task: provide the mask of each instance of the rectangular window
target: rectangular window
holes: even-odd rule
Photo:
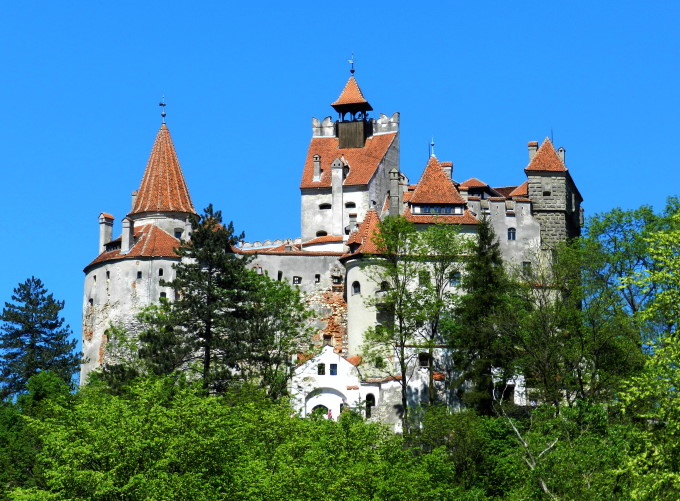
[[[531,273],[532,268],[531,267],[531,262],[526,261],[522,263],[522,270],[525,275],[530,275]]]
[[[301,277],[299,276],[294,276],[293,279],[293,283],[294,285],[298,285],[301,284]]]
[[[320,283],[321,276],[319,275],[321,274],[316,274],[315,277],[315,283]]]
[[[444,209],[444,213],[447,214],[451,214],[452,210],[452,208],[450,207],[445,207]]]
[[[325,364],[321,363],[317,365],[317,374],[320,375],[325,375]]]
[[[449,286],[452,287],[456,287],[460,285],[461,277],[461,276],[460,272],[454,272],[449,275]]]
[[[142,273],[143,272],[139,271],[137,273],[137,279],[142,279]]]
[[[434,207],[433,208],[433,212],[437,214],[440,214],[441,212],[441,207],[436,206]]]
[[[455,207],[454,210],[454,214],[463,214],[463,207]]]
[[[429,206],[423,206],[423,212],[427,214],[431,213],[431,207]]]
[[[337,364],[330,364],[330,375],[334,376],[337,375]]]
[[[110,271],[106,271],[106,278],[107,280],[110,279]]]

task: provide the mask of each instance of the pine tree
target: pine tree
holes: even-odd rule
[[[72,331],[60,315],[65,302],[55,300],[52,294],[48,293],[41,280],[31,277],[14,289],[12,297],[13,303],[6,303],[0,318],[4,323],[0,327],[0,397],[7,398],[26,392],[26,386],[29,378],[36,373],[49,370],[68,383],[79,366],[80,356],[75,351],[76,342],[72,337]]]
[[[473,407],[482,415],[493,415],[493,403],[494,377],[500,376],[512,358],[512,345],[503,334],[501,326],[506,324],[510,316],[511,292],[510,282],[504,270],[499,244],[489,220],[484,217],[478,227],[478,236],[466,265],[466,272],[462,281],[463,295],[456,310],[456,320],[449,333],[455,367],[461,370],[459,377],[459,394],[464,404]]]

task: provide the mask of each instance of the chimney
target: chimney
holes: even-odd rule
[[[401,212],[402,201],[401,192],[401,187],[399,183],[400,179],[400,173],[395,167],[389,171],[389,191],[390,195],[389,208],[389,215],[394,216],[398,216]]]
[[[134,190],[132,193],[132,198],[131,196],[132,204],[131,210],[134,210],[134,208],[136,200],[138,194],[138,190]]]
[[[529,161],[530,163],[533,159],[535,155],[538,150],[538,142],[536,141],[531,141],[529,142],[528,143]]]
[[[566,166],[565,156],[566,152],[566,151],[564,147],[560,147],[557,151],[559,157],[562,162]]]
[[[441,162],[441,164],[440,164],[448,179],[451,179],[452,177],[453,163],[451,162]]]
[[[320,156],[316,153],[313,157],[313,163],[314,167],[313,176],[313,181],[320,181],[321,171],[320,160]]]
[[[112,215],[105,213],[101,213],[99,217],[99,223],[100,227],[99,232],[99,252],[100,254],[105,251],[106,245],[108,243],[112,240],[112,234],[114,219]]]
[[[127,217],[122,220],[122,232],[121,253],[127,253],[130,249],[134,242],[134,222],[129,218]]]
[[[357,213],[350,213],[349,216],[349,224],[348,229],[349,227],[349,233],[352,233],[355,229],[357,225]]]

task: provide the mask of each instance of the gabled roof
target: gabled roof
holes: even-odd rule
[[[565,165],[559,157],[549,138],[546,138],[538,150],[529,164],[525,169],[525,171],[536,171],[559,172],[566,172],[567,170]]]
[[[380,220],[377,213],[374,209],[370,209],[367,213],[363,221],[358,227],[350,236],[347,242],[347,245],[360,244],[351,254],[363,253],[376,254],[378,253],[378,249],[372,238],[379,232],[378,227]]]
[[[467,188],[481,188],[488,187],[488,184],[487,184],[482,181],[478,179],[473,177],[465,181],[460,184],[460,187]]]
[[[352,109],[371,111],[373,109],[363,95],[353,75],[348,80],[339,97],[339,98],[330,105],[339,112]]]
[[[134,228],[135,243],[128,253],[122,253],[120,248],[110,251],[101,253],[96,259],[86,266],[85,271],[93,265],[107,261],[122,259],[137,259],[141,257],[150,257],[179,258],[175,252],[175,249],[180,246],[180,241],[166,232],[154,225],[149,224]],[[121,241],[121,237],[108,244],[115,244]]]
[[[435,156],[431,156],[420,179],[413,194],[410,199],[410,203],[419,204],[425,203],[448,204],[462,204],[466,203],[455,188],[449,176],[445,172]]]
[[[344,186],[353,185],[366,185],[370,181],[397,135],[397,132],[377,135],[367,138],[363,148],[339,148],[339,139],[335,137],[315,137],[311,140],[304,167],[300,188],[314,188],[331,187],[331,165],[335,159],[343,157],[349,168],[347,178],[343,181]],[[314,181],[314,155],[320,155],[321,175],[319,181]]]
[[[133,208],[130,215],[146,212],[176,212],[195,213],[186,184],[168,128],[164,123],[158,132]]]
[[[528,180],[523,183],[515,188],[508,196],[511,197],[528,197]]]

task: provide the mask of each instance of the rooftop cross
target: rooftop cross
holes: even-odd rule
[[[161,114],[162,118],[162,123],[165,124],[165,119],[166,115],[165,108],[166,104],[164,98],[164,96],[162,96],[162,100],[159,104],[162,110]]]
[[[348,59],[347,62],[350,63],[351,67],[350,72],[352,76],[355,72],[354,65],[354,53],[352,53],[351,59]]]

